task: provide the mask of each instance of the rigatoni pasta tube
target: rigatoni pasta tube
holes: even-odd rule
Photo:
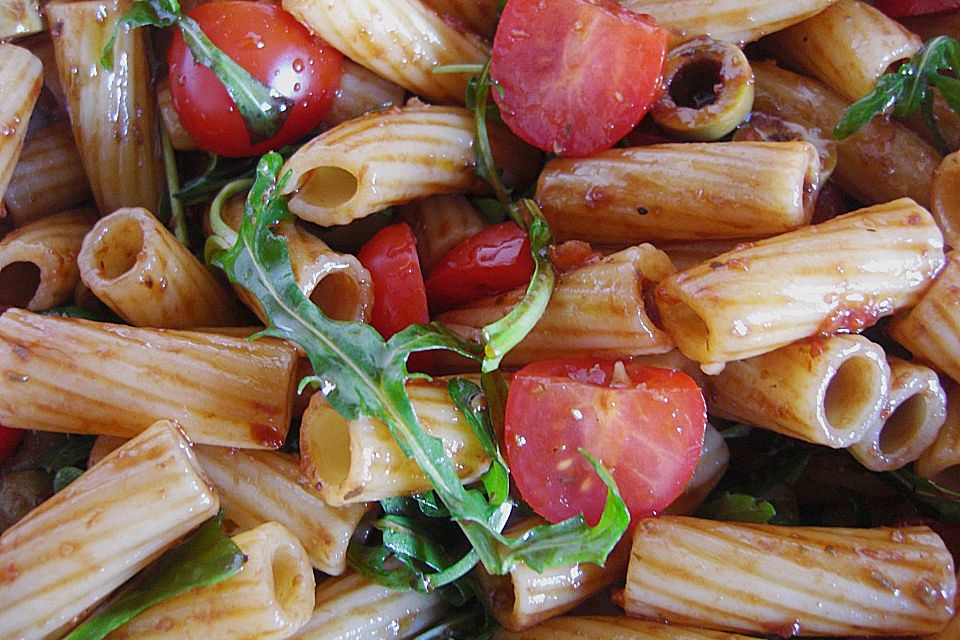
[[[193,442],[245,448],[272,449],[281,446],[289,426],[298,355],[293,347],[277,340],[249,340],[210,333],[147,329],[47,316],[11,309],[0,317],[0,422],[11,427],[63,432],[133,437],[158,419],[175,419]]]
[[[960,491],[960,389],[955,382],[945,381],[943,385],[947,400],[945,420],[939,431],[935,440],[922,454],[916,462],[915,469],[920,476],[928,478],[940,485],[954,491]]]
[[[669,144],[604,151],[587,158],[550,160],[538,180],[536,196],[557,240],[577,239],[600,244],[636,243],[675,240],[762,237],[779,234],[809,223],[812,212],[811,196],[819,186],[819,155],[810,143],[790,141]]]
[[[333,0],[322,2],[310,0],[284,0],[283,7],[315,33],[349,58],[416,94],[438,102],[463,102],[468,78],[463,74],[437,74],[432,71],[437,66],[452,64],[484,64],[489,54],[488,47],[477,37],[456,29],[419,0],[395,0],[385,3],[374,0]]]
[[[858,133],[837,143],[838,163],[833,176],[841,188],[859,201],[868,204],[876,204],[907,196],[925,207],[929,204],[931,178],[941,159],[935,149],[903,125],[879,117],[866,124]],[[828,138],[850,102],[815,80],[783,70],[768,62],[759,62],[752,65],[755,79],[754,110],[778,116],[809,129],[817,129]]]
[[[165,130],[174,149],[178,151],[191,151],[199,148],[191,136],[183,127],[172,101],[169,85],[169,77],[157,84],[157,107],[161,123]]]
[[[22,226],[42,217],[70,209],[90,200],[91,196],[88,182],[78,155],[69,123],[63,122],[49,125],[32,134],[27,138],[3,200],[9,215],[15,225]]]
[[[872,90],[878,78],[897,62],[909,59],[923,45],[920,38],[874,7],[859,0],[840,0],[821,12],[789,28],[771,35],[765,42],[785,65],[796,67],[803,72],[816,78],[851,102],[860,99]]]
[[[851,335],[808,338],[759,356],[728,363],[722,372],[708,380],[710,410],[724,417],[749,423],[812,443],[838,448],[849,447],[881,422],[881,414],[887,407],[891,374],[883,349],[861,336]]]
[[[77,260],[84,284],[116,313],[132,325],[160,328],[177,328],[229,326],[240,324],[239,307],[227,288],[161,223],[146,209],[125,207],[101,219],[85,238]]]
[[[649,315],[644,294],[645,287],[651,287],[674,273],[668,258],[650,244],[629,248],[565,274],[559,278],[545,312],[533,329],[504,359],[505,364],[512,366],[550,358],[616,357],[668,352],[674,345],[668,334],[656,325]],[[462,308],[441,314],[438,318],[453,329],[470,337],[484,326],[505,316],[523,297],[523,288],[499,296],[484,299]]]
[[[32,112],[42,86],[42,62],[28,50],[9,44],[0,43],[0,85],[3,89],[0,99],[0,198],[3,197],[12,176],[23,146]]]
[[[100,63],[103,48],[113,34],[117,21],[132,4],[131,0],[86,0],[77,2],[50,2],[45,9],[52,28],[57,64],[69,107],[70,120],[81,159],[101,214],[108,214],[122,207],[143,207],[154,210],[159,203],[164,176],[159,150],[157,110],[150,79],[150,64],[144,31],[122,28],[118,31],[113,52],[116,63],[112,71],[105,70]]]
[[[438,195],[409,203],[397,209],[398,219],[409,225],[417,241],[416,247],[423,274],[429,274],[444,255],[451,249],[462,241],[480,232],[486,226],[483,219],[466,197],[455,195]]]
[[[118,449],[0,535],[0,637],[28,640],[62,637],[81,616],[191,530],[217,513],[220,504],[182,434],[173,423],[161,420]]]
[[[478,567],[478,578],[491,614],[504,628],[516,631],[527,629],[574,608],[580,603],[613,584],[623,580],[629,558],[629,540],[624,539],[610,554],[604,567],[589,563],[575,563],[547,568],[542,573],[535,571],[522,562],[517,564],[506,575],[490,575],[482,567]],[[538,517],[520,522],[505,533],[509,537],[519,536],[531,528],[544,524]]]
[[[725,363],[772,351],[795,340],[818,334],[862,330],[883,316],[918,302],[944,264],[941,234],[929,212],[907,198],[861,210],[729,252],[663,280],[656,290],[656,302],[662,321],[683,354],[705,365]]]
[[[346,546],[360,519],[367,509],[365,505],[352,505],[340,508],[328,506],[311,486],[303,481],[296,456],[283,452],[228,449],[202,445],[194,448],[199,460],[216,488],[227,517],[243,529],[249,529],[271,521],[282,524],[303,544],[314,567],[330,575],[338,575],[346,569]]]
[[[0,40],[7,40],[39,32],[45,29],[40,12],[38,0],[4,0],[0,5]]]
[[[474,133],[473,114],[460,107],[431,106],[413,102],[404,107],[373,113],[344,123],[318,136],[299,149],[284,165],[283,172],[293,172],[284,192],[290,196],[289,209],[300,217],[325,226],[344,224],[390,206],[437,194],[487,191],[488,185],[475,174]],[[515,138],[503,126],[492,126],[490,130],[492,146],[499,165],[505,167],[505,180],[509,183],[535,166],[538,153]]]
[[[943,233],[946,244],[954,248],[960,248],[960,152],[955,152],[945,157],[934,173],[931,181],[930,209]]]
[[[960,272],[959,255],[954,251],[948,254],[945,266],[927,292],[912,309],[893,319],[888,328],[890,335],[918,359],[945,373],[955,381],[960,382]]]
[[[357,638],[376,638],[386,640],[407,640],[428,629],[442,618],[448,608],[443,596],[438,590],[427,594],[411,590],[398,591],[376,584],[357,574],[350,574],[339,578],[328,580],[318,585],[315,594],[315,607],[310,621],[295,634],[289,640],[353,640]]]
[[[430,489],[431,485],[414,460],[406,458],[385,424],[368,416],[348,421],[326,403],[321,394],[314,394],[302,420],[300,436],[301,456],[301,470],[307,478],[316,484],[322,498],[330,505],[337,506],[406,495]],[[440,439],[460,478],[466,483],[476,480],[486,471],[490,463],[475,435],[454,404],[447,390],[447,380],[437,377],[432,383],[414,379],[405,387],[422,426],[427,433]]]
[[[84,237],[96,220],[95,213],[88,210],[75,210],[61,213],[37,220],[6,235],[0,243],[0,304],[27,308],[31,310],[44,310],[67,301],[72,297],[79,280],[79,271],[77,267],[77,256]]]
[[[332,127],[360,116],[368,112],[392,106],[399,106],[403,104],[405,91],[402,87],[345,58],[339,87],[335,99],[321,122],[325,127]]]
[[[952,557],[941,539],[926,526],[891,529],[850,529],[740,524],[673,516],[642,520],[636,527],[623,603],[628,615],[724,630],[783,635],[916,635],[940,630],[953,615],[957,585]]]
[[[520,632],[501,630],[495,633],[494,640],[583,640],[593,638],[599,638],[622,640],[753,640],[745,636],[715,631],[615,616],[570,616],[555,618],[533,628]]]
[[[793,0],[787,3],[780,0],[620,0],[620,4],[634,12],[653,16],[659,24],[672,32],[675,43],[689,40],[700,35],[708,35],[714,39],[740,45],[757,39],[766,34],[780,30],[814,15],[836,0]]]
[[[921,638],[918,640],[956,640],[956,638],[960,637],[960,613],[956,613],[947,626],[939,632]],[[960,611],[960,599],[958,599],[958,604],[956,608]],[[960,581],[960,572],[958,572],[958,581]]]
[[[190,589],[149,608],[107,636],[108,640],[209,640],[215,638],[256,638],[260,640],[285,640],[305,624],[313,611],[315,579],[304,547],[289,530],[274,521],[233,536],[232,540],[244,554],[245,561],[239,573],[214,585]]]
[[[891,372],[888,400],[881,417],[859,442],[851,445],[850,452],[867,468],[873,471],[889,471],[898,469],[915,460],[934,442],[946,418],[946,396],[935,372],[924,366],[907,362],[891,356],[888,360]]]

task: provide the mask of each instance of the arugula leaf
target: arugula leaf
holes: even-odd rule
[[[66,637],[64,640],[99,640],[151,606],[191,589],[215,584],[231,577],[240,571],[245,560],[244,554],[221,530],[223,515],[223,510],[217,516],[209,520],[194,534],[162,555],[123,587],[121,593]]]
[[[235,104],[244,124],[252,145],[273,138],[281,129],[294,102],[271,89],[252,75],[212,43],[194,19],[183,13],[178,0],[136,0],[119,20],[101,55],[101,67],[110,72],[113,68],[113,51],[117,35],[121,28],[134,29],[145,26],[154,26],[160,28],[178,26],[186,44],[196,61],[210,69],[218,78]]]
[[[936,512],[941,520],[952,523],[960,521],[960,493],[941,486],[929,479],[918,476],[913,470],[906,468],[884,474],[914,498]]]
[[[62,468],[76,466],[86,461],[96,438],[92,436],[70,434],[63,443],[45,455],[40,467],[49,473],[55,473]]]
[[[56,493],[67,487],[84,473],[82,469],[72,466],[65,467],[62,467],[56,471],[53,480],[53,491]]]
[[[946,36],[939,36],[930,40],[907,62],[902,64],[896,71],[880,77],[871,92],[848,107],[835,127],[833,134],[834,139],[841,140],[851,136],[876,116],[891,110],[894,116],[901,118],[910,117],[919,111],[941,153],[950,153],[933,116],[932,108],[934,99],[931,84],[937,89],[951,109],[960,113],[960,84],[954,76],[960,71],[960,43],[957,39]],[[946,71],[952,75],[944,75],[940,71]]]
[[[749,495],[725,492],[721,496],[698,509],[697,515],[707,519],[746,523],[763,524],[769,523],[776,515],[776,509],[772,504],[766,501]]]
[[[509,467],[499,451],[488,411],[481,404],[483,393],[476,384],[463,378],[453,378],[448,383],[448,392],[457,407],[476,436],[482,448],[491,461],[491,467],[483,476],[482,481],[491,503],[498,506],[504,503],[509,496]]]
[[[108,309],[104,313],[99,313],[91,311],[75,306],[66,305],[62,306],[54,307],[38,312],[39,314],[63,318],[76,318],[100,322],[106,322],[118,324],[123,324],[125,322]]]
[[[386,341],[368,324],[330,320],[301,292],[295,281],[285,240],[271,232],[273,225],[292,216],[280,194],[290,174],[278,179],[282,158],[274,152],[261,158],[256,180],[248,196],[244,218],[232,248],[215,251],[210,261],[226,272],[232,282],[247,289],[258,300],[270,321],[268,327],[257,335],[296,341],[306,352],[315,372],[307,381],[315,383],[331,406],[349,420],[368,415],[384,421],[405,456],[415,460],[489,572],[502,575],[520,561],[542,569],[554,562],[587,561],[601,563],[625,531],[630,517],[609,474],[591,459],[609,489],[604,515],[597,527],[587,527],[581,515],[564,522],[539,528],[535,535],[509,540],[501,534],[513,504],[492,505],[481,491],[464,488],[439,439],[426,433],[420,424],[404,385],[412,376],[405,367],[410,353],[445,348],[470,358],[479,358],[478,348],[437,323],[411,326]]]

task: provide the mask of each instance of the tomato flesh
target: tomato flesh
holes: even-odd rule
[[[426,291],[431,310],[441,311],[458,307],[488,296],[497,295],[527,284],[534,271],[534,263],[530,250],[529,236],[514,222],[505,222],[487,228],[457,245],[443,256],[426,281]]]
[[[507,125],[521,139],[544,150],[566,156],[584,156],[609,148],[639,123],[658,93],[670,35],[647,16],[628,11],[611,0],[507,0],[496,34],[492,54],[490,76],[501,88],[491,92]]]
[[[383,228],[363,246],[357,256],[362,265],[370,272],[373,283],[374,299],[371,316],[371,324],[387,339],[411,324],[429,322],[426,292],[416,249],[416,241],[410,227],[403,222]]]
[[[19,429],[14,429],[0,425],[0,463],[5,462],[14,452],[22,439],[23,431]]]
[[[950,11],[960,8],[960,0],[875,0],[873,4],[877,9],[894,18],[929,14]]]
[[[540,515],[554,523],[582,512],[590,525],[599,521],[606,499],[606,487],[577,449],[583,448],[598,458],[611,472],[634,521],[662,510],[680,495],[695,470],[702,448],[707,413],[702,393],[693,380],[682,372],[647,367],[627,361],[599,360],[554,360],[534,363],[520,370],[514,377],[509,390],[505,421],[505,447],[509,464],[522,497]]]
[[[269,140],[252,143],[241,116],[224,86],[212,71],[195,61],[180,32],[176,28],[168,53],[168,62],[172,102],[183,126],[197,144],[205,150],[230,157],[258,155],[294,142],[315,129],[335,99],[343,69],[343,56],[335,49],[315,37],[289,13],[274,4],[233,0],[199,5],[188,12],[212,42],[247,71],[274,91],[292,100],[293,104],[280,131]]]

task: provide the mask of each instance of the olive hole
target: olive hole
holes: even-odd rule
[[[722,86],[722,80],[721,76],[722,66],[719,61],[711,59],[695,59],[681,66],[672,78],[669,88],[669,94],[678,107],[699,110],[716,102],[718,87]]]

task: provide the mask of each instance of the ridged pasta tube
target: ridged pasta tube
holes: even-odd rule
[[[753,640],[745,636],[657,622],[631,619],[626,617],[604,616],[566,616],[552,619],[525,631],[515,632],[500,630],[493,636],[494,640],[575,640],[598,639],[623,640]]]
[[[82,615],[189,532],[216,513],[220,504],[181,432],[171,423],[161,420],[113,452],[0,536],[0,637],[27,640],[59,638],[76,625]]]
[[[190,151],[199,149],[196,143],[183,126],[173,104],[172,97],[169,86],[169,78],[165,78],[157,84],[157,107],[161,123],[165,130],[174,149],[178,151]]]
[[[248,340],[209,333],[148,329],[45,316],[11,308],[0,319],[0,423],[13,427],[63,432],[133,437],[158,419],[175,419],[193,442],[245,448],[272,449],[280,447],[289,428],[297,354],[294,348],[279,340]]]
[[[891,383],[891,374],[883,349],[861,336],[851,335],[808,338],[759,356],[728,363],[720,374],[709,379],[710,410],[724,417],[749,423],[802,440],[835,448],[847,447],[861,440],[867,432],[881,424],[882,413],[888,406],[888,389]]]
[[[855,332],[873,324],[878,318],[918,302],[944,264],[941,234],[930,213],[908,198],[864,209],[728,252],[664,280],[656,289],[656,302],[663,324],[686,356],[705,365],[717,365],[773,351],[798,339],[822,333]]]
[[[239,324],[241,319],[239,306],[226,287],[161,223],[147,210],[140,208],[124,208],[100,219],[84,240],[77,261],[84,284],[101,300],[120,316],[133,325],[176,329],[198,327],[231,326]]]
[[[473,114],[464,108],[426,105],[412,101],[406,106],[373,113],[346,122],[318,136],[299,149],[285,164],[283,172],[293,172],[284,193],[290,196],[289,209],[299,217],[326,226],[344,224],[394,205],[437,194],[487,191],[488,186],[475,172],[474,133]],[[514,184],[536,167],[539,153],[513,137],[504,126],[491,126],[490,131],[492,146],[499,165],[505,168],[505,182]]]
[[[850,447],[850,451],[864,466],[873,471],[889,471],[898,469],[915,460],[934,442],[946,418],[946,396],[935,372],[926,367],[891,357],[888,360],[891,372],[888,401],[880,418],[861,440]]]
[[[939,431],[935,440],[920,456],[916,464],[916,472],[923,477],[929,478],[938,484],[954,491],[960,491],[960,389],[955,383],[947,381],[943,384],[947,400],[945,420]]]
[[[77,267],[77,256],[84,237],[96,220],[95,213],[88,210],[74,210],[39,219],[6,235],[0,243],[0,303],[35,310],[44,310],[67,301],[72,297],[79,280],[79,271]]]
[[[214,585],[191,589],[149,608],[107,636],[108,640],[208,640],[216,638],[255,638],[259,640],[286,640],[309,620],[314,604],[314,575],[304,548],[291,532],[278,523],[270,522],[236,535],[232,539],[245,555],[246,559],[239,573]]]
[[[955,152],[945,157],[934,173],[931,182],[930,209],[944,234],[945,242],[950,246],[956,248],[960,247],[960,152]]]
[[[650,245],[646,244],[621,251],[567,273],[559,278],[548,306],[535,327],[504,359],[505,365],[514,366],[550,358],[617,357],[668,352],[675,346],[669,336],[651,318],[644,291],[673,274],[673,268],[667,256]],[[518,289],[503,295],[484,299],[459,309],[440,314],[439,320],[468,337],[473,337],[484,326],[505,316],[522,298],[524,290]]]
[[[405,91],[402,87],[345,58],[340,84],[335,99],[320,124],[331,127],[361,116],[367,112],[402,105],[404,101]]]
[[[397,208],[398,219],[409,224],[417,242],[416,247],[423,274],[429,274],[444,255],[460,242],[480,232],[486,226],[483,219],[466,197],[455,195],[438,195],[415,201]]]
[[[430,489],[431,485],[414,460],[406,458],[385,424],[368,416],[348,421],[326,403],[321,394],[314,394],[302,421],[300,437],[301,455],[301,470],[308,479],[316,484],[322,498],[330,505],[337,506],[406,495]],[[488,469],[490,462],[471,428],[466,424],[447,391],[447,381],[441,377],[431,382],[416,380],[409,382],[406,388],[422,426],[428,434],[442,439],[444,448],[464,483],[475,481]]]
[[[0,43],[0,87],[4,88],[0,96],[0,199],[4,195],[12,176],[23,146],[31,116],[42,86],[42,62],[27,49],[8,44]]]
[[[640,520],[634,533],[628,576],[622,600],[628,615],[709,628],[788,637],[795,635],[916,635],[940,630],[953,614],[957,585],[953,560],[941,539],[926,526],[891,529],[852,529],[740,524],[673,516]]]
[[[358,574],[350,574],[318,584],[315,594],[315,607],[310,621],[295,634],[289,640],[354,640],[360,638],[375,638],[383,640],[406,640],[426,630],[441,619],[448,607],[442,594],[437,591],[427,594],[411,590],[399,591],[378,585]]]
[[[536,196],[557,240],[577,239],[599,244],[614,244],[682,240],[763,237],[778,234],[808,224],[812,214],[812,195],[819,186],[819,155],[809,143],[792,141],[667,144],[605,151],[586,158],[560,158],[549,161],[538,181]]]
[[[5,0],[0,6],[0,40],[7,40],[40,32],[45,28],[40,11],[39,3],[35,0]]]

